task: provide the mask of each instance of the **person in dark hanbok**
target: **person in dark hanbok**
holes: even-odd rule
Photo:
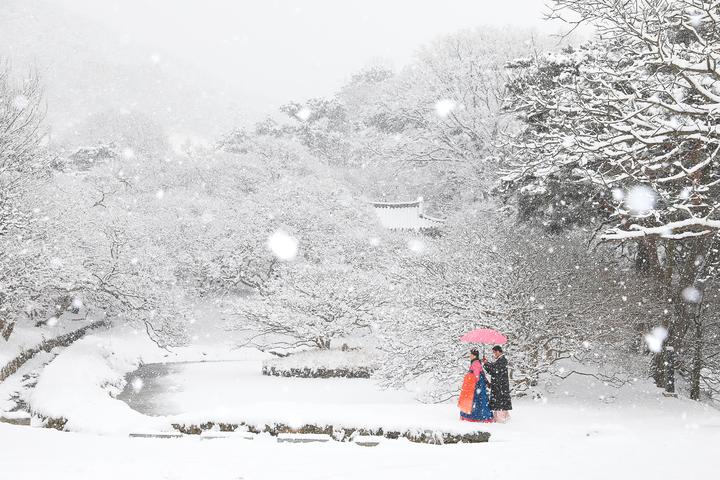
[[[491,398],[489,404],[494,416],[495,420],[500,423],[504,423],[510,419],[509,412],[512,408],[508,370],[508,363],[505,357],[501,346],[497,345],[492,349],[495,362],[489,362],[485,359],[483,359],[484,370],[491,376]]]

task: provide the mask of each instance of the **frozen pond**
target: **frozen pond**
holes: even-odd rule
[[[263,376],[261,372],[261,361],[207,361],[203,362],[160,363],[144,365],[127,376],[127,385],[118,398],[139,412],[150,415],[171,415],[189,412],[223,409],[234,410],[244,405],[273,404],[316,405],[328,404],[339,405],[399,404],[415,403],[412,393],[380,389],[373,380],[339,378],[325,379],[291,378]]]

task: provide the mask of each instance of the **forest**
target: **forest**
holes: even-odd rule
[[[661,10],[646,18],[609,3],[590,8],[582,2],[559,2],[598,27],[603,36],[588,42],[556,42],[525,32],[483,28],[447,36],[419,50],[413,63],[398,71],[374,65],[357,73],[334,96],[289,103],[281,108],[283,116],[229,132],[211,145],[171,148],[161,127],[137,112],[100,112],[77,129],[88,144],[49,145],[43,118],[43,79],[33,75],[18,81],[8,66],[0,79],[2,107],[2,337],[7,342],[15,329],[46,326],[67,310],[83,311],[87,322],[130,323],[162,346],[182,345],[194,302],[211,301],[221,308],[229,328],[255,331],[253,342],[266,348],[308,346],[328,349],[333,341],[358,332],[376,337],[389,356],[380,374],[389,384],[400,385],[410,377],[426,376],[433,382],[430,397],[446,396],[455,386],[444,382],[462,355],[455,338],[476,324],[512,333],[515,389],[530,393],[545,374],[568,376],[577,370],[555,367],[564,359],[608,383],[650,374],[660,388],[675,388],[665,369],[670,350],[680,380],[693,399],[714,398],[720,385],[718,329],[718,143],[713,125],[717,71],[707,58],[716,46],[713,14],[700,9],[687,19],[682,8]],[[448,219],[441,236],[411,239],[379,229],[367,201],[411,199],[421,191],[431,210]],[[265,245],[275,231],[299,243],[292,262],[280,260]],[[662,349],[642,338],[661,335]],[[421,355],[413,369],[397,368]]]
[[[331,95],[291,100],[254,123],[239,122],[206,142],[174,137],[172,128],[144,108],[101,108],[65,127],[51,124],[46,89],[53,82],[38,70],[17,68],[9,57],[0,62],[0,412],[28,409],[28,416],[82,431],[54,393],[78,380],[70,367],[84,370],[114,398],[124,389],[144,387],[131,371],[195,346],[214,331],[232,352],[252,350],[272,366],[347,353],[359,357],[365,374],[382,389],[411,392],[423,406],[455,402],[469,347],[458,339],[475,328],[492,328],[506,335],[513,398],[541,403],[584,382],[617,392],[650,382],[657,397],[687,399],[706,409],[720,405],[720,69],[720,6],[709,0],[648,1],[554,0],[546,16],[565,25],[562,36],[519,27],[480,26],[439,37],[417,48],[410,62],[398,67],[376,61],[353,73]],[[411,202],[420,197],[425,212],[444,221],[437,231],[397,231],[381,227],[372,202]],[[154,354],[126,365],[122,354],[149,340]],[[106,359],[119,378],[101,377],[97,358]]]

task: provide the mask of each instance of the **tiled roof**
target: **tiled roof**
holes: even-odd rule
[[[412,230],[416,231],[441,227],[445,220],[428,216],[423,213],[423,199],[420,198],[415,201],[407,202],[370,202],[373,206],[383,227],[393,230]]]

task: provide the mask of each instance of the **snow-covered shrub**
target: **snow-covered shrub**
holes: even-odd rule
[[[113,143],[101,144],[91,146],[81,147],[75,150],[68,158],[68,163],[74,168],[78,170],[88,170],[104,162],[111,161],[118,158],[120,154]]]
[[[368,350],[360,349],[328,349],[324,350],[310,350],[294,353],[287,356],[264,360],[262,370],[264,375],[291,377],[301,377],[324,378],[335,377],[358,378],[369,378],[378,366],[378,357]]]

